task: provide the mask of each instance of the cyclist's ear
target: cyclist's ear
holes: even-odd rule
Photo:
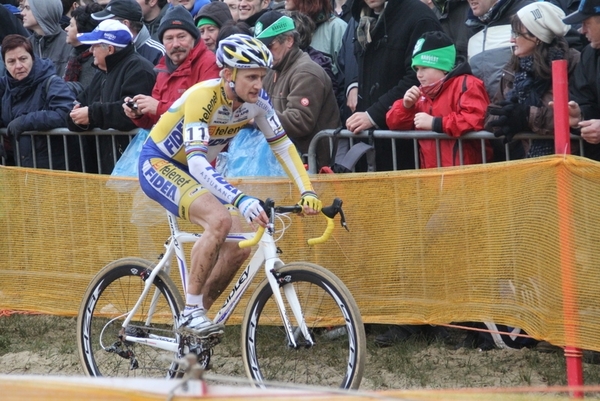
[[[226,67],[224,68],[223,69],[221,75],[223,79],[227,82],[233,81],[232,80],[233,74],[231,68]]]

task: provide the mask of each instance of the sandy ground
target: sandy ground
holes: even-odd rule
[[[401,347],[379,348],[369,346],[365,372],[360,389],[379,390],[417,388],[497,387],[532,386],[557,385],[556,381],[565,376],[563,357],[553,354],[543,354],[533,350],[494,350],[486,352],[465,349],[455,350],[442,344],[433,344],[408,352]],[[0,358],[0,374],[11,374],[60,375],[65,376],[84,375],[75,349],[63,353],[58,349],[49,348],[39,352],[26,351],[3,354]],[[211,372],[215,374],[238,377],[245,377],[241,357],[225,357],[217,354],[213,358],[213,368]],[[589,365],[588,370],[596,365]]]

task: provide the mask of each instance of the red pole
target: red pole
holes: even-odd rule
[[[569,386],[583,386],[582,351],[572,346],[577,340],[577,311],[574,280],[575,272],[571,224],[572,223],[571,194],[570,182],[563,168],[558,170],[557,185],[557,193],[559,220],[559,238],[561,270],[563,297],[563,310],[565,334],[565,352],[567,375],[567,382]],[[553,92],[554,100],[555,154],[566,155],[571,153],[568,108],[568,83],[567,60],[552,61]],[[572,391],[572,398],[583,398],[584,394],[581,390]]]

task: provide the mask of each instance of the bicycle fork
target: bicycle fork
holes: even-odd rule
[[[268,270],[267,277],[279,310],[286,332],[288,339],[288,345],[294,349],[298,348],[298,333],[289,318],[285,304],[279,288],[283,288],[283,292],[297,324],[296,328],[300,330],[306,342],[305,344],[306,348],[314,346],[314,342],[306,324],[295,288],[291,280],[291,276],[284,274],[280,274],[275,267],[276,263],[271,259],[267,257],[266,264],[272,266]],[[279,259],[275,258],[279,262],[277,265],[283,265]]]

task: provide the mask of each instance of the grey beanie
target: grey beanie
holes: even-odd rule
[[[179,5],[168,9],[168,10],[162,19],[158,29],[157,36],[162,44],[164,33],[170,29],[182,29],[188,32],[197,40],[200,36],[198,30],[194,24],[194,21],[189,11],[181,5]]]
[[[61,0],[29,0],[29,4],[32,13],[45,35],[52,35],[58,33],[61,29],[59,22],[61,18],[63,6]]]
[[[201,20],[205,19],[209,19],[213,21],[219,29],[228,21],[233,19],[230,11],[228,5],[220,1],[214,1],[202,6],[195,18],[196,24],[198,24]]]

